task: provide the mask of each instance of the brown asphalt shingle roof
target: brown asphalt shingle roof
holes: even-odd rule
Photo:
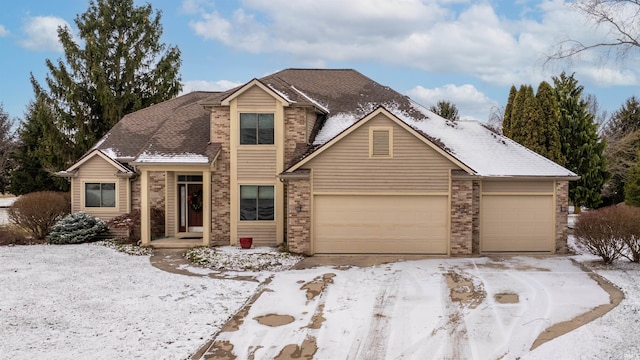
[[[192,153],[210,156],[209,141],[210,118],[209,111],[199,104],[201,100],[213,94],[212,92],[194,92],[146,108],[127,115],[114,126],[95,147],[114,158],[135,158],[143,153],[174,154]]]
[[[235,88],[222,92],[194,92],[149,107],[127,115],[111,129],[95,147],[101,150],[114,159],[135,158],[143,154],[155,154],[168,156],[188,153],[205,156],[211,161],[216,152],[208,145],[210,130],[209,111],[204,108],[203,104],[218,104],[240,88]],[[261,83],[281,94],[294,103],[300,105],[314,105],[314,101],[324,110],[328,110],[329,114],[360,112],[364,115],[378,105],[390,103],[405,105],[408,112],[412,111],[407,97],[387,87],[383,86],[354,70],[348,69],[287,69],[258,79]]]

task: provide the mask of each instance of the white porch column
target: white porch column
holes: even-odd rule
[[[151,241],[150,224],[150,214],[149,191],[149,173],[146,169],[142,169],[141,180],[141,186],[140,193],[141,199],[141,215],[140,224],[141,228],[140,230],[141,242],[143,246],[149,246]]]
[[[212,196],[211,186],[212,188],[211,179],[211,171],[203,171],[203,238],[203,246],[210,246],[211,231],[212,221],[212,201],[211,194]]]

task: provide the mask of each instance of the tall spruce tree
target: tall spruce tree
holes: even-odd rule
[[[568,77],[564,72],[553,78],[555,94],[559,105],[560,132],[560,139],[566,167],[582,177],[578,181],[570,182],[569,187],[569,199],[579,210],[580,206],[597,207],[601,202],[601,191],[604,183],[608,178],[609,174],[606,170],[606,162],[603,156],[603,151],[605,147],[605,142],[601,140],[597,132],[598,125],[594,123],[594,116],[587,111],[587,103],[581,98],[583,87],[579,85],[573,74]]]
[[[502,125],[502,134],[508,137],[511,138],[512,134],[512,119],[511,121],[512,116],[514,103],[517,92],[515,85],[511,86],[507,102],[504,113]]]
[[[7,112],[5,112],[2,103],[0,103],[0,192],[4,193],[8,190],[8,186],[10,182],[10,172],[12,169],[13,163],[12,158],[15,147],[15,137],[12,129],[13,121]]]
[[[18,130],[18,137],[17,146],[12,158],[15,166],[11,174],[11,178],[9,188],[10,192],[16,195],[20,195],[36,191],[53,190],[68,190],[68,185],[64,179],[54,177],[52,169],[46,171],[42,159],[47,155],[46,152],[49,146],[43,143],[43,135],[46,127],[50,125],[53,121],[53,116],[50,105],[46,104],[43,97],[37,97],[37,100],[30,102],[25,113],[25,120],[20,126]]]
[[[526,85],[522,84],[516,93],[514,98],[510,121],[511,129],[509,138],[517,141],[523,137],[523,131],[522,127],[525,110],[525,102],[527,94]]]
[[[564,158],[562,154],[559,131],[559,110],[553,87],[547,81],[542,81],[539,85],[536,94],[537,103],[540,108],[542,120],[542,132],[544,137],[543,146],[544,150],[540,154],[559,164],[564,164]]]
[[[538,154],[545,155],[546,151],[545,142],[546,142],[541,109],[535,96],[532,87],[529,85],[524,87],[524,93],[523,112],[518,115],[519,136],[513,139]]]
[[[179,49],[160,42],[162,27],[160,23],[161,15],[159,11],[154,12],[150,4],[136,7],[133,0],[91,0],[87,11],[75,18],[81,42],[76,43],[69,28],[58,28],[58,36],[65,53],[65,60],[60,59],[55,63],[47,58],[46,63],[49,73],[46,79],[47,91],[43,91],[41,86],[33,79],[35,97],[46,97],[45,103],[51,105],[54,116],[52,126],[45,129],[43,136],[51,145],[47,150],[54,153],[49,157],[40,159],[43,165],[61,169],[67,167],[81,156],[118,121],[127,114],[176,96],[181,89],[179,70],[181,62]]]

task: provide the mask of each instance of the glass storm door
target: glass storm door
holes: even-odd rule
[[[203,232],[203,198],[202,183],[178,183],[179,215],[179,232]],[[179,176],[179,180],[184,176]]]

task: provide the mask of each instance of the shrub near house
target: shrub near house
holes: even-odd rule
[[[637,219],[640,219],[640,208],[631,206],[621,205],[617,206],[612,206],[587,212],[581,214],[576,223],[574,230],[578,243],[584,246],[589,252],[602,258],[605,264],[609,264],[622,257],[634,262],[640,262],[640,224]]]

